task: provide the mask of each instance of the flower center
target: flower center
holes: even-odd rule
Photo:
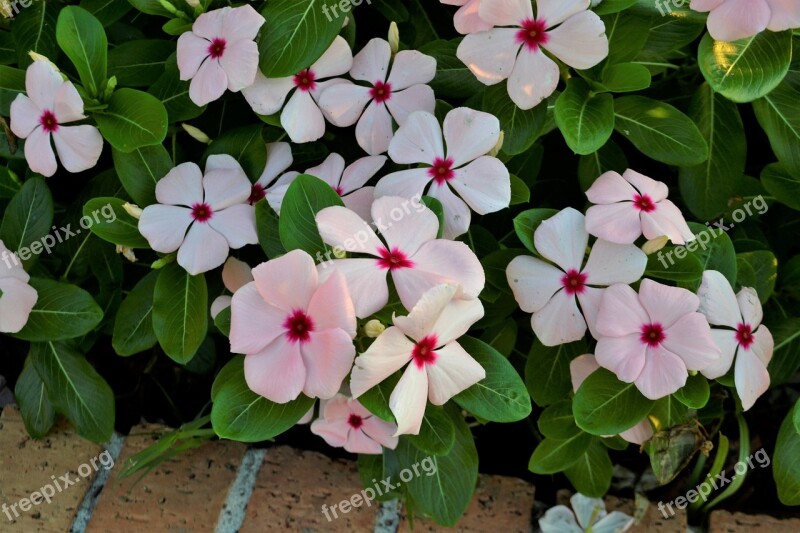
[[[643,195],[635,194],[633,198],[634,207],[637,209],[646,213],[649,213],[656,210],[656,204],[649,196],[645,194]]]
[[[370,91],[371,96],[376,102],[381,103],[389,100],[392,94],[392,89],[391,84],[382,82],[378,80]]]
[[[424,368],[425,364],[430,365],[435,363],[437,356],[435,349],[437,347],[438,341],[436,335],[428,335],[417,343],[412,351],[412,356],[414,364],[420,369]]]
[[[191,215],[194,220],[198,222],[205,223],[213,217],[213,210],[208,204],[205,203],[201,204],[193,204],[192,211]]]
[[[642,343],[654,348],[659,346],[666,338],[662,325],[657,323],[650,324],[646,324],[642,326],[640,339]]]
[[[570,269],[560,280],[568,295],[583,294],[588,277],[585,273],[581,273],[574,269]]]
[[[302,311],[296,310],[286,318],[283,326],[286,331],[286,335],[290,342],[299,342],[304,343],[308,341],[310,337],[310,332],[314,331],[314,325],[312,319]]]
[[[334,187],[333,186],[334,191],[340,196],[343,196],[344,194],[344,189],[339,185]]]
[[[454,162],[452,158],[443,159],[438,157],[433,162],[432,167],[428,170],[428,174],[438,185],[442,185],[453,178],[455,174],[452,168]]]
[[[736,333],[736,338],[738,342],[744,349],[748,349],[754,343],[754,338],[752,332],[752,327],[748,324],[742,323],[738,325]]]
[[[302,91],[313,91],[316,87],[316,76],[314,72],[309,69],[304,69],[294,76],[294,83],[297,88]]]
[[[546,44],[549,40],[549,36],[546,32],[546,21],[542,19],[537,20],[529,19],[525,19],[520,24],[520,28],[516,35],[516,39],[517,43],[525,45],[529,50],[534,51],[538,50],[539,46]]]
[[[45,110],[40,117],[39,122],[45,132],[52,133],[57,131],[59,126],[57,119],[54,113],[49,110]]]
[[[253,205],[264,198],[265,198],[266,194],[265,188],[257,183],[252,185],[251,193],[248,199],[248,204]]]
[[[351,414],[348,419],[348,425],[353,429],[358,429],[362,426],[364,421],[362,417],[355,414]]]
[[[377,260],[378,267],[392,271],[405,268],[414,268],[414,263],[408,257],[406,254],[395,247],[390,251],[386,248],[379,248],[378,253],[381,258]]]
[[[211,42],[208,48],[208,53],[212,59],[217,59],[223,56],[226,48],[226,40],[222,38],[214,38]]]

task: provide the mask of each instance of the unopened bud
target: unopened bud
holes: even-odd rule
[[[332,255],[337,258],[340,259],[346,258],[346,254],[347,254],[346,250],[337,246],[334,246],[332,250]]]
[[[665,236],[661,236],[654,239],[648,241],[642,246],[642,250],[645,254],[650,255],[662,249],[669,241],[669,237]]]
[[[155,270],[160,269],[176,261],[177,257],[177,253],[171,253],[159,259],[152,263],[151,268]]]
[[[198,0],[186,0],[186,3],[193,8],[197,8],[200,7],[200,1]]]
[[[124,257],[129,261],[133,263],[137,262],[137,258],[134,252],[131,248],[119,245],[116,245],[116,252]]]
[[[31,50],[28,53],[30,58],[34,61],[43,61],[49,64],[55,71],[60,73],[60,71],[56,65],[47,57]]]
[[[168,12],[173,15],[179,17],[183,15],[170,1],[166,0],[158,0],[158,3]]]
[[[384,332],[386,328],[380,321],[376,319],[372,319],[364,325],[364,331],[368,338],[376,338]]]
[[[141,218],[142,210],[138,205],[126,202],[122,206],[126,213],[132,217],[138,220]]]
[[[388,41],[390,45],[391,51],[393,55],[397,53],[399,49],[400,39],[399,33],[399,29],[396,23],[392,21],[389,28],[388,37]]]
[[[504,142],[504,131],[501,130],[499,133],[498,140],[495,146],[488,154],[490,156],[495,157],[499,154],[502,149]]]
[[[211,144],[212,140],[209,136],[199,129],[189,124],[183,123],[182,126],[185,131],[193,138],[199,142],[206,144]]]
[[[12,3],[8,0],[0,0],[0,13],[3,17],[8,18],[12,18],[14,15],[14,11],[12,8]]]

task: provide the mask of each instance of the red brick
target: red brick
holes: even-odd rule
[[[709,533],[751,533],[755,531],[760,531],[772,533],[796,533],[800,531],[800,519],[796,518],[784,519],[779,519],[765,515],[746,515],[742,513],[732,513],[722,510],[718,510],[711,513],[709,521]]]
[[[651,502],[644,515],[632,528],[628,530],[628,533],[685,533],[687,530],[687,518],[686,511],[675,509],[676,514],[666,519],[658,509],[657,503]],[[607,512],[618,511],[623,512],[634,517],[636,512],[634,500],[621,499],[611,496],[605,497],[606,505]]]

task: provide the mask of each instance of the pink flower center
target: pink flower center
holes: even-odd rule
[[[642,343],[654,348],[659,346],[666,338],[662,325],[657,323],[650,324],[646,324],[642,326],[640,339]]]
[[[584,292],[586,283],[588,278],[587,274],[581,273],[574,269],[571,269],[562,277],[561,281],[564,288],[568,295],[582,294]]]
[[[378,267],[392,271],[405,268],[414,268],[414,263],[408,257],[406,254],[395,247],[390,251],[386,248],[379,248],[378,253],[381,258],[377,260]]]
[[[536,51],[542,45],[546,44],[549,40],[549,36],[546,32],[546,21],[542,19],[537,20],[529,19],[525,19],[520,24],[520,28],[516,35],[516,39],[517,43],[525,45],[530,51]]]
[[[39,122],[45,132],[52,133],[57,131],[59,126],[57,119],[54,113],[49,110],[45,110],[40,117]]]
[[[265,188],[257,183],[252,185],[251,193],[248,199],[248,204],[253,205],[264,198],[265,198],[266,194]]]
[[[649,196],[645,194],[643,195],[635,194],[633,198],[634,207],[637,209],[646,213],[649,213],[656,210],[656,204]]]
[[[339,196],[343,196],[344,195],[344,191],[342,187],[340,185],[338,186],[333,187],[334,190]]]
[[[212,59],[217,59],[223,56],[226,48],[226,40],[222,38],[214,38],[211,42],[208,48],[208,53]]]
[[[201,223],[205,223],[213,217],[213,210],[208,204],[205,203],[201,204],[193,204],[192,211],[191,215],[194,220]]]
[[[454,162],[452,158],[443,159],[438,157],[434,161],[432,167],[428,171],[428,175],[439,185],[441,185],[453,178],[455,174],[452,168]]]
[[[370,94],[376,102],[381,103],[389,100],[392,94],[392,88],[391,84],[382,82],[383,81],[376,81],[372,89],[370,90]]]
[[[348,421],[348,425],[353,429],[358,430],[362,426],[364,422],[362,417],[358,415],[354,414],[350,414]]]
[[[314,331],[314,325],[312,319],[302,311],[296,310],[286,318],[283,326],[286,331],[286,335],[290,342],[295,342],[306,343],[310,338],[310,332]]]
[[[309,69],[305,69],[300,72],[294,76],[294,83],[296,87],[300,90],[305,92],[312,91],[316,88],[316,76],[314,72]]]
[[[435,349],[437,347],[438,341],[436,335],[430,335],[417,342],[412,352],[413,363],[420,369],[424,368],[425,365],[430,365],[435,363],[437,356]]]
[[[754,343],[754,338],[752,332],[752,327],[748,324],[742,323],[738,325],[736,333],[736,338],[738,342],[744,349],[748,349]]]

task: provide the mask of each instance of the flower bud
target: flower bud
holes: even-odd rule
[[[8,18],[12,18],[14,15],[14,11],[12,8],[12,3],[8,0],[0,0],[0,13],[3,17]]]
[[[129,261],[133,263],[137,262],[137,258],[134,252],[131,248],[119,245],[116,245],[116,252],[122,255]]]
[[[377,338],[387,328],[380,321],[376,319],[372,319],[364,325],[364,331],[368,338]]]
[[[390,45],[391,51],[393,55],[397,53],[399,49],[400,39],[399,33],[399,29],[396,23],[392,21],[389,28],[388,37],[388,41]]]
[[[661,236],[654,239],[649,240],[642,246],[642,250],[645,254],[650,255],[662,249],[669,241],[669,237],[665,236]]]
[[[126,213],[132,217],[138,220],[140,219],[142,213],[142,209],[137,205],[126,202],[122,206]]]
[[[206,144],[211,144],[212,140],[209,136],[199,129],[186,123],[180,124],[184,130],[193,138],[199,142]]]
[[[346,254],[347,254],[346,250],[340,247],[336,246],[334,246],[332,250],[332,255],[337,258],[340,259],[346,258]]]
[[[34,61],[43,61],[48,63],[55,71],[60,73],[60,71],[56,65],[50,59],[43,55],[37,53],[32,50],[28,52],[30,58]]]

